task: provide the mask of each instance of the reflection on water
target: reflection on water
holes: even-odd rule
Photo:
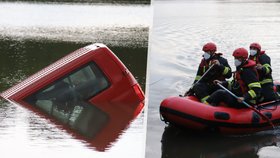
[[[266,3],[262,0],[232,1],[221,1],[217,0],[201,1],[181,1],[154,1],[153,5],[154,9],[154,16],[152,32],[150,40],[150,44],[151,50],[149,54],[149,82],[148,86],[149,94],[147,144],[146,152],[148,158],[161,157],[161,139],[160,135],[165,131],[165,124],[159,120],[159,106],[161,101],[168,96],[177,96],[184,93],[191,85],[193,81],[203,53],[201,49],[204,44],[210,41],[215,42],[218,47],[218,52],[222,52],[228,60],[231,67],[235,70],[233,62],[232,51],[238,47],[248,47],[251,42],[259,42],[268,55],[272,58],[273,78],[279,81],[280,71],[278,70],[280,57],[279,52],[279,37],[280,15],[279,17],[280,3],[277,1],[268,1],[271,3]],[[193,146],[193,150],[202,151],[199,147]],[[196,143],[196,139],[191,139],[189,144]],[[234,151],[236,146],[232,145],[230,150]],[[252,142],[257,137],[253,137],[248,143]],[[274,131],[279,134],[279,129]],[[164,146],[169,146],[167,141]],[[226,157],[230,155],[219,155]],[[188,157],[193,157],[189,155],[184,154]],[[169,150],[164,153],[168,154]]]
[[[145,88],[146,65],[148,32],[150,7],[147,5],[136,5],[131,2],[132,5],[98,4],[93,3],[89,0],[88,3],[79,4],[65,3],[22,3],[0,2],[0,92],[20,82],[29,76],[60,58],[77,49],[89,44],[98,42],[106,44],[123,62],[132,73],[143,88]],[[143,113],[129,125],[127,124],[117,131],[113,131],[115,140],[104,140],[103,150],[107,152],[99,152],[95,143],[100,143],[93,140],[97,137],[98,128],[92,128],[88,124],[102,125],[111,119],[105,114],[103,115],[93,106],[86,102],[79,102],[72,108],[54,108],[52,114],[65,124],[57,122],[47,116],[38,114],[21,107],[21,105],[0,100],[0,139],[1,157],[13,157],[21,155],[32,157],[100,157],[104,158],[108,157],[143,157],[144,139]],[[96,117],[102,118],[97,122]]]
[[[131,124],[129,129],[126,130],[124,134],[120,137],[118,141],[111,145],[115,147],[109,148],[105,153],[97,152],[95,146],[92,145],[91,139],[83,138],[73,132],[69,134],[70,131],[58,124],[56,126],[52,121],[21,107],[22,106],[8,103],[0,104],[0,138],[1,156],[6,157],[12,157],[21,155],[25,155],[31,157],[41,157],[45,158],[50,157],[61,157],[65,156],[70,157],[112,157],[112,155],[119,157],[125,154],[132,158],[134,154],[139,154],[139,156],[135,156],[141,158],[141,152],[134,149],[135,148],[140,150],[143,146],[143,135],[143,121],[142,123],[143,116],[141,116]],[[80,119],[88,119],[92,110],[88,111],[84,111],[84,113]],[[85,130],[83,124],[74,127],[81,131]],[[133,146],[133,150],[125,151],[131,147],[129,146]],[[135,145],[130,145],[132,140]],[[17,152],[14,152],[15,148],[17,148]],[[72,139],[77,138],[79,139]]]
[[[277,141],[279,141],[279,136],[273,134],[259,134],[248,136],[226,136],[201,134],[193,133],[186,131],[182,130],[172,126],[167,126],[169,127],[165,127],[165,130],[162,136],[162,158],[175,158],[173,157],[181,158],[185,157],[200,158],[225,158],[223,157],[232,158],[256,158],[258,150],[265,146],[275,146]]]

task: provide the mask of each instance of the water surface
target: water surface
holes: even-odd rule
[[[149,5],[136,4],[128,4],[96,3],[36,3],[32,2],[26,3],[0,2],[0,91],[3,91],[12,86],[22,81],[29,76],[71,52],[92,43],[103,43],[109,47],[123,62],[132,73],[140,84],[143,89],[145,89],[146,68],[147,58],[147,49],[150,13],[150,9]],[[137,157],[142,158],[144,154],[144,137],[145,133],[144,124],[144,113],[142,113],[124,130],[120,132],[116,140],[110,143],[108,147],[105,151],[99,151],[93,146],[83,139],[77,139],[75,133],[70,132],[60,125],[45,117],[27,109],[18,104],[10,103],[1,99],[0,108],[0,139],[1,157],[14,157],[18,156],[39,157],[130,157]]]
[[[235,70],[231,54],[236,48],[241,47],[248,48],[251,42],[259,42],[267,53],[272,59],[273,76],[275,80],[280,80],[279,75],[280,43],[279,40],[280,34],[279,30],[280,22],[280,3],[277,1],[255,1],[251,0],[243,1],[221,1],[217,0],[201,1],[167,1],[154,1],[153,4],[154,9],[153,26],[151,30],[149,61],[148,71],[149,77],[148,81],[149,99],[147,139],[146,157],[150,158],[163,157],[251,157],[272,157],[275,155],[269,152],[270,150],[280,154],[279,141],[279,130],[271,131],[249,136],[243,136],[235,141],[241,141],[242,146],[251,147],[247,150],[238,150],[238,145],[234,143],[235,138],[229,137],[216,137],[213,139],[209,136],[197,136],[196,134],[185,132],[175,128],[170,130],[159,118],[159,106],[161,101],[168,96],[177,96],[184,93],[192,84],[203,53],[201,49],[203,45],[208,42],[215,42],[218,47],[218,52],[222,52],[229,62],[233,70]],[[225,148],[221,142],[228,145]]]

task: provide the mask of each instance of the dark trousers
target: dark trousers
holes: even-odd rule
[[[261,102],[265,102],[275,100],[277,97],[276,93],[275,93],[273,88],[274,84],[272,83],[268,83],[260,85],[262,86],[261,97],[263,97],[263,100],[262,98]]]
[[[204,82],[199,82],[198,84],[197,82],[193,88],[193,90],[197,98],[200,100],[211,94],[215,91],[219,89],[219,87],[217,85],[211,84]]]
[[[223,102],[227,105],[231,107],[240,108],[244,107],[244,105],[243,104],[238,102],[236,98],[231,95],[231,94],[226,91],[222,89],[220,89],[211,94],[209,98],[207,100],[208,103],[214,106],[218,106],[221,102]]]

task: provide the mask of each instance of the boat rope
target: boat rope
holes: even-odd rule
[[[277,105],[272,106],[275,108],[264,107],[263,105],[259,105],[261,106],[257,106],[257,108],[259,111],[262,110],[268,110],[273,111],[277,110],[278,105],[277,107]]]
[[[279,102],[280,100],[276,100],[272,101],[264,103],[258,105],[257,104],[255,108],[257,108],[259,110],[269,110],[273,111],[277,110],[278,105],[277,107],[277,105],[273,105],[274,108],[265,107],[265,105],[271,104],[274,103]]]

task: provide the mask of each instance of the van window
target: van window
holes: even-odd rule
[[[72,128],[81,129],[76,125],[83,125],[80,123],[76,123],[84,119],[82,117],[90,117],[84,120],[91,121],[89,120],[95,121],[95,125],[91,123],[92,128],[96,130],[100,129],[102,124],[106,122],[108,118],[107,114],[97,108],[93,105],[87,103],[87,100],[91,98],[109,87],[110,85],[108,80],[102,72],[96,65],[96,64],[92,62],[69,74],[47,86],[41,90],[31,95],[24,99],[28,103],[40,109],[46,113],[54,117],[58,120],[63,123],[69,124]],[[90,113],[93,115],[92,117]],[[86,116],[82,115],[86,114]],[[85,127],[81,128],[84,129]]]

